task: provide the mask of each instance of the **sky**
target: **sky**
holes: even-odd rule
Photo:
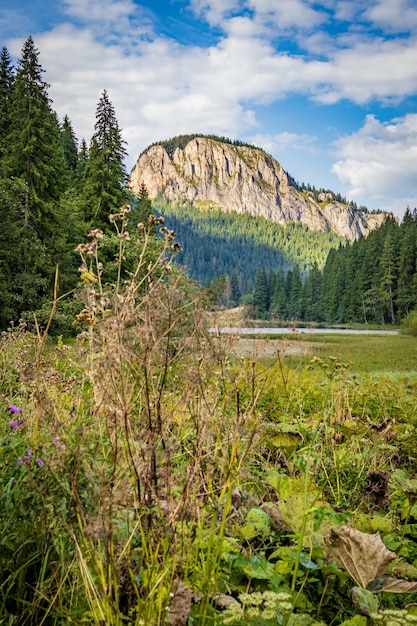
[[[128,173],[149,144],[185,133],[213,134],[247,142],[268,151],[296,181],[332,190],[371,210],[388,210],[401,217],[407,206],[417,207],[417,2],[411,0],[0,0],[0,47],[6,47],[16,65],[26,38],[33,36],[53,107],[61,120],[67,113],[79,142],[84,138],[88,144],[94,131],[96,107],[103,90],[107,91],[129,152],[126,162]]]

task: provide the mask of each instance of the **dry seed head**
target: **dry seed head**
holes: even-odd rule
[[[96,229],[98,228],[91,230],[88,235],[88,236],[96,239],[100,239],[104,237],[103,232],[101,229]]]

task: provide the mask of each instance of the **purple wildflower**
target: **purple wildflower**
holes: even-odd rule
[[[8,409],[11,413],[16,414],[20,413],[20,408],[14,405],[10,405],[9,404]]]
[[[20,468],[23,464],[23,461],[24,460],[20,459],[17,461],[17,464]]]
[[[20,424],[18,420],[13,419],[9,421],[9,426],[14,430],[18,429]]]
[[[39,459],[38,457],[37,462],[40,467],[42,467],[46,464],[44,462],[40,457]]]

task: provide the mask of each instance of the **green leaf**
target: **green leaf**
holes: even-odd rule
[[[248,578],[252,578],[262,580],[269,580],[274,576],[275,572],[273,564],[268,561],[263,557],[252,557],[248,564],[242,567],[243,572],[245,573]]]
[[[366,617],[355,615],[353,618],[342,622],[343,623],[339,626],[367,626],[368,622]]]
[[[370,591],[366,589],[359,587],[353,587],[351,591],[351,596],[355,609],[359,611],[361,615],[369,616],[374,613],[378,612],[379,603],[376,596]]]
[[[315,570],[318,569],[318,565],[312,561],[303,553],[301,553],[300,556],[300,562],[302,566],[306,568],[311,570]]]
[[[248,542],[256,537],[266,538],[271,532],[271,521],[269,515],[263,509],[257,508],[251,508],[246,516],[245,523],[241,530],[243,536]]]

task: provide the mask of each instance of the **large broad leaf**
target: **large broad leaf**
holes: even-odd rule
[[[361,532],[353,528],[343,526],[343,527],[331,529],[325,540],[327,551],[330,558],[349,574],[358,586],[366,589],[369,583],[374,580],[384,576],[390,564],[397,556],[395,553],[390,551],[386,548],[378,534],[369,534]]]
[[[403,580],[389,577],[385,577],[383,582],[382,591],[397,593],[408,593],[417,591],[417,582]]]

